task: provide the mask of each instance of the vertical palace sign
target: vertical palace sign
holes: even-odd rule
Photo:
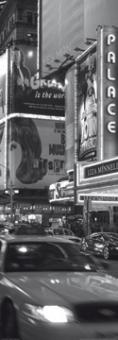
[[[117,92],[118,88],[118,70],[117,72],[118,66],[118,27],[111,27],[105,26],[102,28],[98,29],[98,69],[100,72],[100,77],[98,71],[98,86],[99,90],[100,108],[99,112],[100,116],[100,140],[101,138],[100,145],[101,148],[100,153],[100,160],[104,160],[118,156],[118,149],[117,145],[118,141],[118,128],[117,124],[118,106],[118,96]]]

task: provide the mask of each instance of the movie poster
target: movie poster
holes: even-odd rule
[[[43,79],[39,79],[39,75],[37,71],[37,60],[36,47],[27,46],[23,45],[19,45],[12,48],[10,52],[11,68],[10,67],[11,73],[11,88],[10,92],[11,92],[10,112],[23,113],[27,113],[43,115],[50,116],[64,116],[64,103],[65,105],[64,96],[64,87],[62,84],[55,81],[47,80]]]
[[[96,159],[97,139],[97,81],[96,58],[96,53],[95,48],[80,60],[80,63],[78,60],[78,85],[77,89],[78,101],[78,160],[91,160]]]

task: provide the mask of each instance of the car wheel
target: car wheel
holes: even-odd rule
[[[18,327],[17,323],[16,314],[15,310],[11,302],[10,301],[6,301],[2,308],[1,323],[3,324],[1,325],[2,331],[2,337],[5,339],[16,339],[17,337],[17,340],[20,339],[18,335]]]
[[[103,256],[105,260],[108,260],[109,258],[109,250],[108,246],[105,246],[103,250]]]

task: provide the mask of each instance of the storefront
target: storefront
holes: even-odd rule
[[[76,198],[76,203],[79,204],[83,201],[85,209],[85,214],[89,214],[89,219],[91,215],[91,223],[93,219],[94,228],[94,232],[96,229],[96,225],[100,225],[101,230],[104,229],[115,231],[118,231],[118,172],[118,158],[114,158],[107,161],[100,162],[96,162],[89,164],[83,165],[77,164],[77,175]]]

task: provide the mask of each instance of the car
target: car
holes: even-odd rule
[[[67,239],[74,242],[79,244],[80,246],[81,244],[82,239],[79,237],[71,235],[73,236],[68,236],[67,234],[66,239]]]
[[[41,224],[37,223],[21,223],[17,224],[12,230],[12,233],[16,235],[42,235],[42,236],[47,234],[46,231],[45,226],[44,228]]]
[[[71,241],[48,236],[43,237],[39,236],[28,236],[6,235],[0,239],[0,313],[1,335],[1,339],[33,340],[46,340],[48,339],[55,340],[106,339],[118,339],[118,280],[104,272],[100,268],[97,261],[95,263],[92,257],[79,251],[78,245]]]
[[[53,232],[54,235],[58,235],[63,236],[67,235],[68,236],[74,236],[74,234],[71,230],[66,228],[59,227],[57,228],[52,228]]]
[[[83,251],[87,251],[86,250],[95,255],[99,255],[103,257],[106,261],[107,260],[114,257],[118,257],[118,235],[117,233],[109,232],[96,232],[98,233],[93,233],[87,236],[82,240],[81,247]]]
[[[66,239],[67,240],[73,241],[74,242],[81,246],[82,240],[81,238],[76,236],[70,235],[57,235],[57,237],[62,237]]]

